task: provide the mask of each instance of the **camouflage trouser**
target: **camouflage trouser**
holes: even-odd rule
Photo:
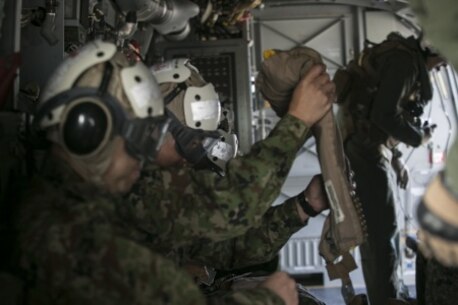
[[[386,305],[388,298],[395,298],[399,295],[400,282],[397,274],[397,270],[400,263],[399,258],[399,250],[396,244],[397,225],[396,221],[395,204],[398,199],[398,188],[396,182],[396,176],[389,161],[376,150],[369,151],[357,144],[350,141],[346,144],[345,151],[354,172],[357,185],[356,191],[360,198],[367,223],[368,233],[367,241],[360,248],[363,273],[366,285],[368,298],[371,305]]]
[[[425,304],[428,305],[456,305],[458,302],[458,268],[444,267],[435,260],[429,260],[426,267],[427,273],[426,271]]]

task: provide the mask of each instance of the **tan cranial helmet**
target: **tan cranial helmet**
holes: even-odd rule
[[[169,122],[164,114],[164,103],[157,82],[143,63],[132,64],[117,50],[115,45],[107,42],[94,41],[81,48],[78,53],[68,58],[55,70],[46,87],[41,98],[41,103],[35,117],[35,123],[39,128],[47,131],[48,139],[60,146],[70,157],[71,163],[81,176],[87,180],[100,184],[102,176],[107,169],[112,156],[113,140],[116,135],[125,139],[125,150],[133,157],[142,161],[153,159],[161,144]]]
[[[158,81],[163,95],[168,115],[172,118],[170,129],[176,141],[178,152],[189,162],[199,168],[211,168],[220,174],[224,174],[226,163],[236,155],[238,146],[237,136],[227,130],[221,129],[221,105],[218,94],[212,84],[205,81],[195,67],[191,65],[188,59],[178,58],[151,67],[151,71]]]
[[[268,50],[264,52],[264,60],[262,64],[258,75],[256,79],[256,86],[263,96],[270,104],[277,115],[281,117],[286,114],[293,92],[297,84],[301,79],[311,68],[315,64],[323,63],[321,56],[317,51],[307,47],[297,47],[287,51],[275,50]]]

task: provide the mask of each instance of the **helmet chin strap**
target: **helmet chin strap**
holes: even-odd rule
[[[188,87],[186,83],[184,82],[180,83],[178,83],[175,88],[164,97],[164,104],[167,105],[175,99],[181,92],[186,91],[186,90]]]

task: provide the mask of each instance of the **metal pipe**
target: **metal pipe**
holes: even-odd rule
[[[161,22],[161,21],[167,13],[167,6],[164,0],[113,0],[119,7],[123,12],[134,11],[137,13],[137,20],[140,22],[147,22],[151,21],[156,22]]]
[[[118,39],[119,39],[123,40],[132,37],[135,32],[137,28],[137,20],[136,13],[135,11],[132,11],[128,12],[125,19],[125,23],[121,26],[117,33],[118,33]]]
[[[182,40],[190,33],[189,19],[195,16],[199,13],[199,7],[194,3],[188,0],[171,0],[167,1],[161,0],[114,0],[122,11],[136,11],[137,15],[137,20],[141,22],[146,22],[152,24],[155,30],[170,40]]]

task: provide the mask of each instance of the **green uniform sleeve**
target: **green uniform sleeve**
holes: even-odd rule
[[[277,197],[299,149],[306,139],[309,129],[301,120],[289,115],[285,115],[266,139],[255,144],[247,155],[236,158],[229,162],[226,175],[222,177],[202,171],[188,171],[174,176],[168,172],[153,170],[145,172],[143,177],[135,186],[128,199],[130,203],[126,208],[126,215],[137,227],[151,236],[152,246],[160,247],[166,244],[174,247],[185,246],[197,238],[203,238],[215,241],[224,240],[245,233],[250,227],[258,225],[263,215]]]
[[[280,250],[293,234],[305,226],[299,216],[297,211],[295,198],[291,198],[283,204],[270,208],[263,217],[261,226],[249,229],[244,235],[225,241],[213,243],[202,243],[193,247],[190,251],[190,260],[221,270],[228,270],[237,269],[252,265],[264,263],[274,258]]]

